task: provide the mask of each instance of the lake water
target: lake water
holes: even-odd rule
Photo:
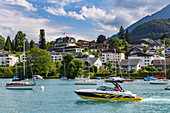
[[[116,113],[143,113],[158,112],[163,113],[170,112],[170,91],[164,89],[164,85],[150,85],[149,82],[146,82],[142,80],[135,80],[134,82],[130,83],[124,83],[120,85],[124,88],[124,89],[132,92],[143,98],[143,101],[139,102],[109,102],[83,99],[74,93],[74,90],[79,89],[91,89],[96,88],[100,85],[86,86],[78,85],[74,85],[75,81],[73,80],[62,80],[56,79],[38,80],[36,86],[34,90],[6,90],[5,87],[5,83],[11,80],[9,79],[0,79],[0,93],[1,91],[0,98],[0,112],[5,113],[41,113],[97,113],[111,113],[109,112]],[[43,85],[45,89],[44,90],[40,90],[40,85]],[[112,86],[114,86],[110,83],[105,84],[105,85]],[[100,80],[99,83],[103,83],[103,80]]]

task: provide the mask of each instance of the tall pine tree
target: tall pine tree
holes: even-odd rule
[[[40,47],[38,48],[45,49],[46,49],[46,45],[45,34],[45,30],[44,29],[40,29],[40,33],[39,38],[40,36],[39,43]]]
[[[118,34],[118,38],[121,39],[125,39],[125,35],[123,26],[121,26]]]
[[[130,33],[129,33],[127,28],[125,35],[125,38],[128,43],[130,43]]]
[[[7,37],[4,49],[7,51],[12,51],[11,41],[9,36],[7,36]]]
[[[12,42],[11,47],[12,45],[12,50],[15,50],[15,39],[13,39]]]

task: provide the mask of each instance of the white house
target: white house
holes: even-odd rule
[[[100,58],[98,57],[94,57],[96,58],[81,58],[82,61],[85,61],[86,67],[89,67],[93,65],[97,66],[98,69],[100,69],[102,65],[102,62]]]
[[[136,53],[132,54],[127,58],[132,59],[140,59],[142,64],[140,65],[142,66],[146,66],[151,65],[152,61],[152,60],[159,59],[165,59],[165,58],[158,55],[149,54],[141,53]]]
[[[119,65],[119,67],[122,71],[123,70],[125,69],[131,71],[129,70],[134,70],[136,73],[140,68],[141,70],[141,63],[142,63],[140,59],[122,59]]]
[[[63,55],[59,52],[50,52],[48,53],[52,56],[51,57],[52,62],[59,61],[57,60],[62,60],[63,59]]]
[[[18,57],[14,57],[16,56],[12,54],[7,51],[0,50],[0,66],[9,66],[7,67],[12,66],[17,62],[18,62],[19,58]]]
[[[125,59],[125,54],[119,51],[116,51],[116,52],[113,50],[106,50],[108,51],[104,51],[102,54],[102,62],[103,64],[107,64],[108,62],[112,62],[114,65],[115,61],[117,63],[121,61],[123,59]]]
[[[70,47],[65,47],[63,50],[63,52],[76,53],[81,53],[82,51],[81,47],[77,46],[68,46]]]

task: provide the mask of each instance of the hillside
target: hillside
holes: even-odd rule
[[[140,40],[142,38],[150,38],[154,40],[156,40],[160,38],[162,38],[160,37],[164,34],[168,34],[170,37],[170,18],[166,19],[160,19],[154,20],[147,22],[144,23],[138,26],[134,29],[132,31],[130,34],[131,36],[131,41]]]
[[[151,15],[146,16],[133,24],[126,28],[125,31],[127,28],[130,33],[136,26],[137,26],[145,22],[146,22],[157,19],[165,19],[170,18],[170,4],[168,4],[168,5],[159,11]],[[117,34],[114,35],[110,37],[109,38],[109,39],[117,37]]]

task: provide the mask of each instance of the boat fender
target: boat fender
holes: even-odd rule
[[[44,86],[40,86],[40,90],[44,90]]]

